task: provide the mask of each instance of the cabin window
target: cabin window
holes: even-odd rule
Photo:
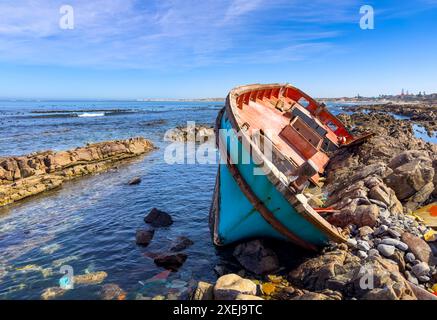
[[[338,126],[336,125],[332,122],[330,122],[326,123],[326,124],[330,130],[332,130],[334,132],[338,130]]]
[[[308,107],[310,103],[306,98],[302,97],[301,97],[298,102],[301,105],[306,108]]]

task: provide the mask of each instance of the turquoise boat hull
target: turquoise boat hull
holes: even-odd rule
[[[269,222],[265,218],[254,206],[243,191],[226,163],[223,160],[219,167],[213,203],[211,210],[210,222],[214,243],[220,246],[226,245],[247,239],[264,237],[285,240],[290,240]],[[254,175],[254,169],[260,166],[250,157],[248,152],[236,135],[225,112],[218,120],[219,129],[224,129],[228,132],[224,135],[223,130],[219,130],[219,138],[226,142],[226,151],[231,159],[242,159],[242,155],[251,159],[247,164],[236,163],[235,166],[239,173],[265,207],[271,212],[276,220],[310,247],[314,248],[326,245],[329,240],[328,236],[312,223],[305,219],[272,183],[267,175]],[[234,142],[239,148],[230,147]],[[227,155],[221,154],[222,160]]]

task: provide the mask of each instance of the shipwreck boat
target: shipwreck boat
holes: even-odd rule
[[[337,242],[347,241],[341,231],[326,221],[322,215],[325,210],[311,207],[303,192],[309,184],[317,184],[329,161],[329,153],[339,148],[356,144],[365,140],[366,136],[354,138],[340,121],[328,111],[325,105],[320,104],[297,88],[287,84],[258,85],[240,86],[232,90],[227,97],[225,108],[220,111],[215,126],[216,142],[220,152],[221,162],[219,166],[210,214],[210,226],[214,244],[220,246],[227,245],[241,240],[259,237],[271,237],[290,241],[309,250],[316,250],[331,240]]]

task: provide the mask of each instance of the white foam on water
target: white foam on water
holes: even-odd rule
[[[82,113],[84,114],[79,114],[78,117],[100,117],[105,116],[105,113]]]

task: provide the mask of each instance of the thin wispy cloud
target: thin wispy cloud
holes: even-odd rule
[[[0,3],[0,62],[36,65],[75,66],[101,68],[135,68],[139,69],[170,68],[191,68],[223,63],[248,63],[276,61],[293,61],[307,58],[334,45],[334,40],[342,34],[339,24],[356,24],[359,18],[358,10],[362,1],[294,0],[149,0],[96,0],[92,1],[80,0],[70,1],[75,13],[75,30],[63,30],[59,28],[59,8],[66,2],[55,0],[25,0],[17,1],[7,0]],[[433,6],[436,1],[424,0]],[[306,48],[299,51],[293,48]]]

